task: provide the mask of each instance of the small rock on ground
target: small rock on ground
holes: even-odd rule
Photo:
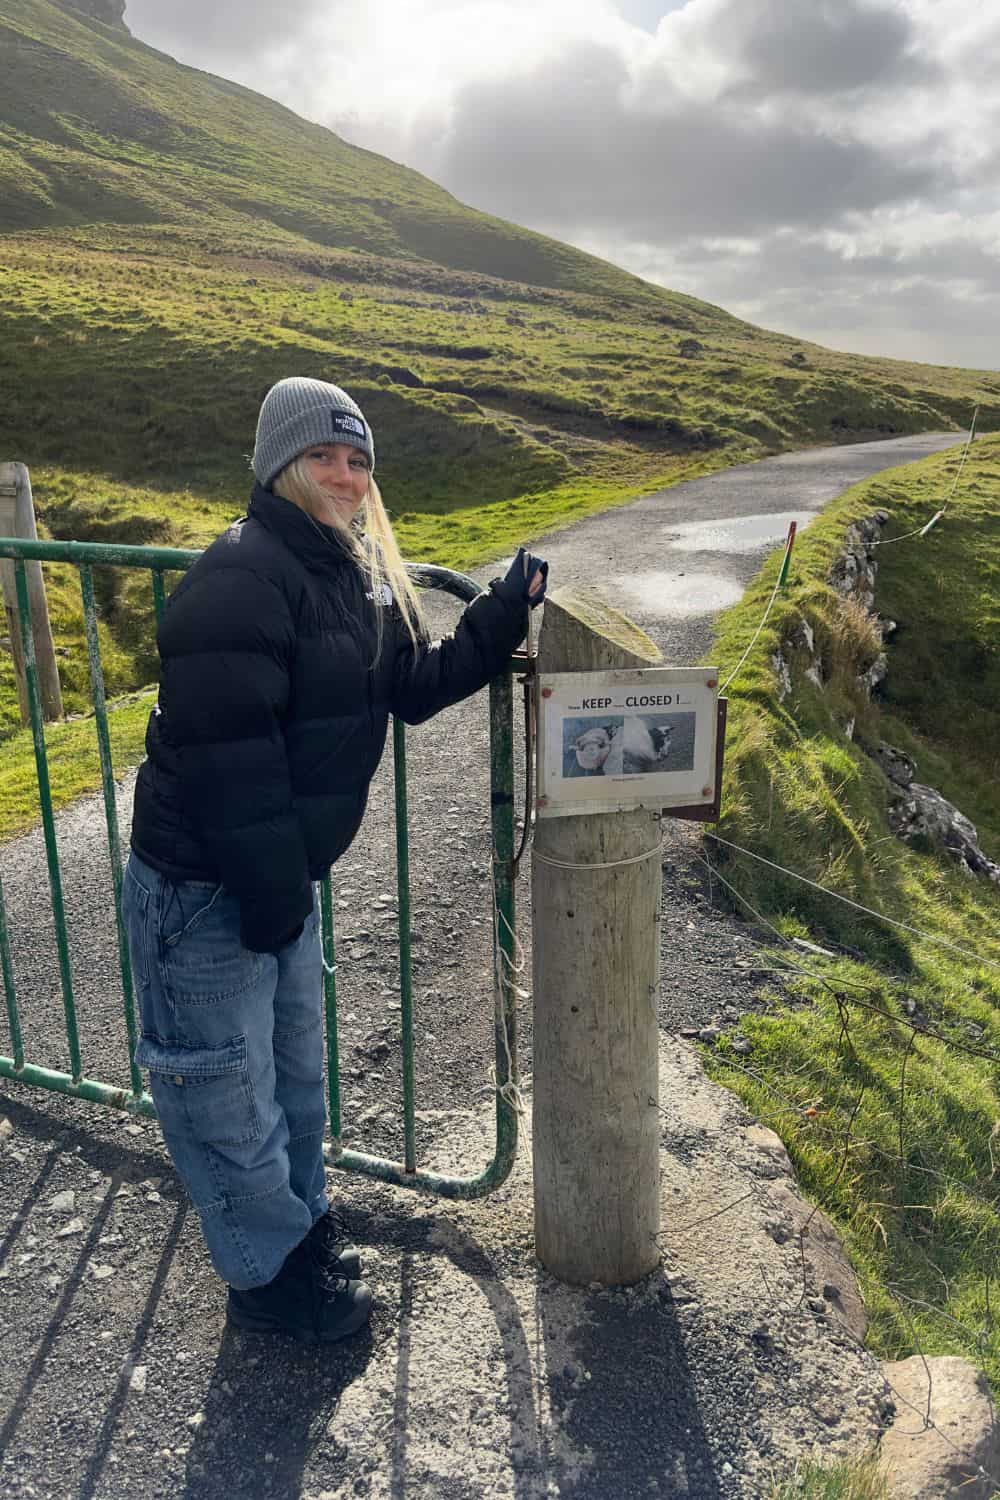
[[[893,1500],[991,1500],[1000,1486],[1000,1438],[985,1377],[963,1359],[954,1356],[914,1357],[884,1365],[896,1407],[896,1419],[881,1441],[880,1450]]]

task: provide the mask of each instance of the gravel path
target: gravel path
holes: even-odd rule
[[[913,462],[964,441],[964,434],[937,433],[849,446],[808,450],[736,467],[650,495],[622,509],[596,515],[531,545],[550,559],[552,581],[591,586],[640,624],[658,642],[668,663],[697,662],[711,646],[714,613],[736,601],[758,570],[765,556],[785,539],[790,519],[798,520],[800,529],[845,489],[887,468]]]
[[[459,1210],[354,1179],[339,1178],[379,1301],[371,1332],[321,1356],[226,1334],[220,1296],[155,1126],[11,1084],[0,1095],[0,1296],[4,1357],[0,1365],[0,1491],[6,1497],[210,1496],[237,1493],[330,1500],[349,1495],[440,1497],[754,1496],[765,1462],[787,1450],[765,1409],[794,1410],[803,1443],[837,1428],[775,1392],[776,1366],[756,1390],[768,1340],[754,1346],[746,1309],[697,1295],[694,1321],[665,1293],[616,1300],[566,1292],[540,1273],[531,1258],[530,1195],[523,1177],[485,1204]],[[492,1023],[484,697],[408,734],[420,1145],[434,1163],[473,1171],[490,1153],[482,1128]],[[962,440],[944,434],[785,456],[691,482],[545,538],[534,547],[551,560],[553,582],[589,582],[640,622],[674,662],[694,661],[708,648],[712,613],[749,581],[794,514],[803,522],[851,482]],[[368,1150],[400,1154],[398,1000],[391,937],[394,914],[391,765],[378,776],[362,836],[335,871],[345,1135]],[[666,1034],[736,1018],[756,1001],[755,947],[746,929],[712,906],[697,858],[697,830],[678,824],[665,860],[661,1017]],[[58,819],[85,1072],[109,1082],[127,1082],[102,809],[88,799]],[[64,1069],[67,1061],[41,838],[35,833],[4,848],[0,856],[29,1060]],[[803,1362],[786,1351],[783,1379],[803,1386]],[[455,606],[432,597],[431,622],[446,628]],[[530,1074],[530,1024],[523,1016],[522,1067]],[[691,1153],[677,1122],[666,1149]],[[123,819],[130,803],[131,777],[120,790]]]

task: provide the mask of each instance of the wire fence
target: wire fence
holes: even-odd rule
[[[974,439],[979,410],[978,405],[974,410],[969,432],[951,489],[943,504],[925,524],[895,537],[872,540],[869,545],[875,547],[890,545],[910,539],[924,537],[944,518],[957,490]]]
[[[997,1361],[992,1297],[1000,1269],[1000,1237],[983,1229],[1000,1218],[1000,1120],[994,1120],[985,1139],[961,1142],[973,1169],[962,1177],[940,1142],[926,1137],[913,1095],[915,1062],[934,1050],[984,1064],[984,1076],[996,1082],[1000,1051],[967,1035],[955,1035],[916,1011],[903,976],[879,974],[879,985],[845,973],[849,961],[862,953],[835,953],[788,936],[756,906],[710,852],[712,846],[732,864],[743,858],[863,917],[973,966],[980,979],[1000,973],[1000,963],[987,949],[1000,935],[1000,926],[983,934],[985,951],[951,939],[923,924],[876,909],[706,827],[699,855],[711,892],[715,883],[756,927],[756,949],[773,975],[788,976],[814,995],[818,986],[831,1003],[836,1053],[818,1065],[814,1054],[796,1066],[740,1055],[723,1044],[712,1052],[717,1074],[742,1079],[751,1096],[765,1097],[795,1151],[797,1137],[809,1159],[811,1142],[825,1157],[820,1196],[834,1210],[852,1200],[869,1216],[869,1234],[882,1237],[884,1267],[897,1273],[880,1276],[880,1292],[901,1336],[924,1368],[924,1396],[918,1404],[888,1381],[899,1414],[910,1414],[914,1433],[932,1431],[964,1468],[968,1482],[1000,1495],[1000,1473],[983,1470],[935,1419],[934,1375],[924,1345],[968,1352],[982,1369]],[[956,1248],[963,1267],[955,1273],[954,1243],[945,1266],[937,1244],[925,1245],[904,1223],[938,1211],[950,1199],[968,1207],[966,1234]],[[961,481],[976,432],[977,408],[947,497],[926,523],[900,536],[867,542],[873,547],[925,536],[945,518]],[[884,1055],[886,1038],[896,1038],[895,1083],[888,1088],[871,1065],[870,1035],[857,1030],[862,1017],[886,1029],[875,1045]],[[731,685],[751,654],[777,602],[788,563],[788,547],[783,567],[752,639],[724,684]],[[819,1208],[816,1203],[798,1230],[803,1301],[808,1293],[806,1237]],[[837,1077],[836,1100],[828,1109],[814,1091],[824,1068]],[[742,1195],[695,1222],[723,1218],[746,1199]],[[964,1315],[955,1316],[956,1278],[962,1281]],[[989,1159],[989,1173],[975,1173],[976,1157]],[[990,1397],[990,1418],[995,1432],[998,1412]],[[881,1101],[883,1092],[893,1114],[886,1120]],[[928,1335],[928,1324],[939,1324],[940,1337]],[[843,1180],[860,1172],[859,1188]],[[696,1227],[694,1223],[677,1227],[679,1235]],[[881,1092],[872,1100],[873,1082]]]
[[[880,992],[871,984],[846,979],[839,971],[834,978],[799,957],[793,941],[760,910],[703,850],[698,857],[711,882],[716,882],[782,950],[777,954],[760,938],[756,948],[781,972],[793,974],[825,990],[834,1002],[838,1026],[838,1051],[861,1077],[853,1101],[840,1107],[837,1123],[824,1121],[816,1107],[804,1103],[760,1069],[723,1049],[714,1054],[717,1068],[743,1076],[773,1100],[777,1115],[792,1116],[839,1161],[826,1190],[828,1201],[856,1157],[877,1158],[886,1168],[888,1193],[884,1204],[871,1204],[900,1214],[932,1209],[933,1205],[892,1200],[891,1172],[925,1178],[997,1215],[1000,1211],[1000,1180],[995,1191],[914,1158],[908,1125],[909,1082],[908,1069],[918,1044],[927,1042],[1000,1067],[1000,1052],[952,1037],[922,1021],[892,1011],[868,997]],[[914,1355],[922,1360],[926,1384],[925,1402],[919,1407],[888,1380],[894,1399],[920,1420],[917,1432],[932,1431],[965,1466],[970,1478],[1000,1490],[1000,1472],[989,1472],[975,1464],[934,1417],[934,1376],[913,1313],[942,1322],[946,1331],[945,1343],[959,1342],[983,1367],[990,1362],[989,1344],[995,1325],[991,1304],[992,1287],[1000,1275],[1000,1251],[981,1275],[979,1288],[984,1314],[976,1327],[899,1280],[884,1280],[881,1287],[906,1331]],[[852,1010],[875,1016],[908,1034],[900,1061],[895,1103],[896,1151],[858,1130],[868,1089],[863,1061],[852,1033]],[[950,1300],[953,1290],[948,1275],[916,1239],[906,1246],[940,1285],[940,1303]],[[798,1232],[802,1277],[801,1302],[808,1294],[805,1238],[819,1208],[813,1206]],[[1000,1137],[1000,1121],[985,1144],[991,1163],[990,1181],[996,1181],[1000,1169],[1000,1149],[994,1158],[993,1137]],[[706,836],[730,850],[758,858],[750,851],[705,829]],[[775,866],[791,878],[801,880],[835,899],[844,899],[793,871]],[[705,1217],[720,1218],[745,1199],[743,1195]],[[912,926],[907,929],[932,942],[936,935]],[[892,921],[885,914],[861,908],[874,918]],[[996,1428],[997,1410],[990,1395],[991,1421]],[[975,962],[984,962],[980,955],[960,949]],[[878,1221],[887,1251],[889,1236]],[[678,1234],[694,1228],[694,1224],[679,1226]],[[840,965],[843,956],[827,955]],[[861,1345],[848,1328],[845,1334]]]

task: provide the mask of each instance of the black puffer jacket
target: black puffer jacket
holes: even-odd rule
[[[236,523],[207,549],[174,591],[157,634],[162,676],[158,706],[151,715],[136,793],[131,845],[142,860],[172,878],[222,882],[240,898],[243,944],[258,951],[273,950],[311,910],[311,886],[351,844],[363,817],[369,785],[383,751],[389,712],[415,724],[474,692],[502,670],[523,634],[526,605],[517,584],[498,581],[466,608],[452,637],[414,648],[396,604],[372,600],[368,581],[330,528],[320,527],[292,504],[257,485],[246,518]],[[383,641],[376,665],[377,611],[381,614]]]

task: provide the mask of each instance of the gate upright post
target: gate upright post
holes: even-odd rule
[[[659,815],[649,809],[537,818],[532,873],[534,1034],[533,1049],[533,1145],[536,1255],[552,1274],[572,1284],[630,1285],[659,1263],[658,977],[661,873]],[[657,645],[622,615],[593,597],[564,587],[547,598],[537,660],[538,674],[645,667],[662,661]]]
[[[26,565],[27,584],[43,717],[49,721],[61,719],[63,712],[60,684],[49,617],[43,576],[40,561],[29,561]],[[0,535],[32,541],[38,540],[29,472],[24,464],[13,462],[0,462]],[[5,602],[22,722],[28,725],[30,717],[26,672],[18,623],[18,608],[13,563],[4,560],[0,565],[0,581]]]

